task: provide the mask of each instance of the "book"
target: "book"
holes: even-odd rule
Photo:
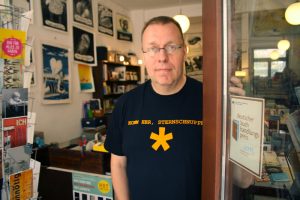
[[[280,164],[278,160],[277,155],[274,151],[264,151],[263,153],[263,157],[265,166],[280,166]]]
[[[283,172],[279,173],[271,173],[269,176],[271,181],[276,182],[285,182],[289,181],[289,177],[288,177],[287,173]]]
[[[288,116],[287,121],[286,121],[289,132],[290,135],[295,148],[297,152],[300,152],[300,110],[296,110]]]
[[[296,96],[297,96],[298,102],[300,106],[300,86],[298,86],[294,88]]]

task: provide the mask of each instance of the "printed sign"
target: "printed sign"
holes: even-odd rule
[[[73,173],[72,175],[73,189],[73,199],[98,199],[109,200],[113,200],[113,192],[112,181],[110,176],[100,175],[90,175],[86,173]]]
[[[231,96],[231,107],[230,148],[230,152],[229,159],[254,175],[261,178],[262,172],[262,155],[263,151],[264,121],[264,99],[259,98],[255,98],[236,96]]]

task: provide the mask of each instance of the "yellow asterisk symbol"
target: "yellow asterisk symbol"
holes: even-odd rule
[[[152,147],[156,152],[157,150],[161,145],[163,149],[165,151],[166,151],[170,148],[169,143],[168,145],[167,141],[173,139],[173,134],[171,133],[165,134],[165,127],[159,127],[159,134],[157,134],[153,132],[151,132],[150,139],[155,140],[157,141],[152,145]]]

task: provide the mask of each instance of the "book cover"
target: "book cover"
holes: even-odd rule
[[[292,141],[297,152],[300,152],[300,110],[296,110],[288,116],[287,121],[287,125]]]
[[[33,174],[32,169],[27,169],[29,170],[22,171],[22,172],[10,175],[9,181],[10,185],[10,200],[29,199],[32,197],[33,181]]]
[[[3,119],[3,145],[4,149],[6,149],[24,145],[27,143],[27,117],[19,117],[17,118],[11,118]]]
[[[297,97],[299,105],[300,105],[300,86],[293,88],[295,89],[295,93]]]
[[[117,72],[118,76],[118,80],[121,81],[125,81],[126,79],[126,67],[124,66],[119,66],[121,67],[117,67],[113,70],[116,72]]]
[[[263,153],[263,157],[265,166],[280,166],[280,164],[278,160],[277,155],[274,151],[264,151]]]
[[[285,182],[289,181],[289,177],[288,177],[287,173],[283,172],[279,173],[271,173],[269,176],[271,180],[271,181],[276,182]]]

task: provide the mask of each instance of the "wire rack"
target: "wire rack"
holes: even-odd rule
[[[26,18],[23,13],[29,11],[27,10],[19,7],[8,5],[0,4],[0,28],[2,28],[18,30],[20,29],[20,19],[23,18],[21,17]]]

